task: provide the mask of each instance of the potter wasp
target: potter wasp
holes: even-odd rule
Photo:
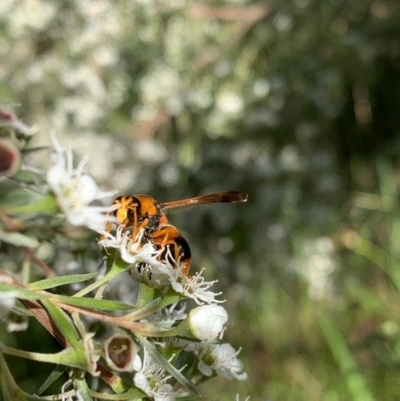
[[[149,195],[126,195],[117,197],[113,203],[114,211],[112,212],[116,218],[118,225],[127,228],[132,226],[132,238],[136,238],[139,230],[143,229],[143,239],[151,242],[158,248],[164,250],[159,258],[167,260],[174,265],[179,261],[183,273],[187,274],[190,268],[191,260],[191,253],[189,245],[177,229],[173,225],[169,224],[166,215],[166,211],[170,209],[186,207],[205,204],[246,202],[247,198],[247,194],[236,191],[224,191],[206,195],[175,201],[161,203]],[[112,227],[112,223],[108,223],[106,230],[110,232]]]

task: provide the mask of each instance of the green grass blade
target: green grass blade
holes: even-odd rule
[[[374,399],[369,389],[365,380],[358,370],[357,366],[338,327],[333,319],[328,315],[322,315],[319,320],[320,326],[329,345],[332,353],[347,384],[351,397],[351,401],[373,401]]]

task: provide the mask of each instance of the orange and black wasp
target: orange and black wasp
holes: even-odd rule
[[[196,205],[220,203],[230,203],[245,202],[247,199],[247,194],[236,191],[225,191],[221,192],[175,201],[161,203],[149,195],[143,195],[141,194],[132,196],[128,195],[120,196],[114,200],[113,205],[116,209],[112,212],[117,220],[117,225],[125,227],[132,227],[132,238],[135,238],[140,229],[144,229],[143,239],[151,241],[159,249],[164,248],[161,258],[168,260],[168,254],[172,256],[169,261],[175,264],[179,261],[182,267],[182,272],[187,274],[190,268],[191,260],[191,253],[189,245],[182,235],[173,225],[169,224],[166,215],[166,210],[175,208],[188,207]],[[108,223],[106,230],[111,232],[112,223]]]

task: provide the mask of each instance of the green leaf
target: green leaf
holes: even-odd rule
[[[66,285],[68,284],[81,282],[89,280],[95,277],[99,273],[95,272],[94,273],[82,274],[75,274],[53,278],[46,279],[35,282],[28,285],[28,288],[34,290],[42,290],[57,287],[62,285]]]
[[[81,297],[82,298],[75,297],[61,296],[57,295],[56,298],[62,302],[70,305],[77,306],[94,309],[107,310],[111,311],[120,310],[131,310],[135,307],[133,305],[129,305],[121,302],[109,300],[91,298]]]
[[[73,347],[77,349],[79,347],[79,343],[75,329],[71,320],[63,310],[56,306],[49,300],[41,301],[45,307],[51,316],[51,317],[58,328],[65,337]]]
[[[87,294],[105,284],[113,278],[119,274],[126,271],[131,265],[121,260],[123,259],[118,259],[111,267],[109,271],[101,278],[75,294],[74,297],[81,297]],[[108,261],[107,266],[108,268]]]
[[[135,335],[141,344],[163,367],[167,371],[181,384],[189,390],[193,395],[200,396],[200,395],[190,381],[169,362],[165,358],[157,349],[157,348],[144,337],[136,333]]]
[[[11,297],[13,297],[21,299],[46,299],[48,296],[44,294],[37,293],[28,289],[19,287],[20,286],[15,286],[10,284],[0,283],[0,293],[2,293],[9,292]]]
[[[45,179],[44,174],[31,171],[27,170],[19,170],[17,173],[12,176],[12,179],[22,183],[29,184],[41,184],[45,183]]]
[[[41,394],[65,372],[67,368],[66,366],[59,365],[58,364],[54,370],[53,370],[45,381],[41,386],[36,392],[36,394]]]
[[[17,232],[8,232],[1,230],[0,231],[0,241],[2,241],[12,245],[23,247],[33,248],[38,247],[39,243],[36,239],[22,234]]]
[[[156,298],[159,293],[159,291],[155,288],[143,283],[141,283],[139,287],[138,295],[136,303],[139,308],[143,307]]]
[[[0,210],[8,214],[15,215],[23,214],[42,213],[53,213],[59,211],[58,206],[55,197],[51,194],[44,196],[31,191],[27,192],[18,191],[14,191],[8,196],[4,199],[0,205]]]
[[[134,306],[119,302],[115,301],[90,298],[82,297],[72,297],[59,295],[55,295],[52,297],[63,303],[75,306],[94,309],[107,310],[113,311],[114,310],[130,310],[134,308]]]
[[[154,297],[159,293],[156,291],[152,292],[151,290],[147,290],[148,285],[141,283],[138,298],[142,296],[141,293],[146,291],[146,293],[142,299],[142,302],[138,301],[136,305],[144,305],[130,314],[125,316],[126,319],[132,321],[138,320],[143,318],[174,303],[178,302],[185,297],[179,294],[178,294],[171,288],[161,297],[156,298],[152,300],[150,299],[143,304],[143,299],[148,297],[149,293]]]
[[[61,351],[57,353],[49,353],[51,354],[27,351],[10,347],[7,347],[1,344],[0,345],[0,353],[10,355],[35,361],[39,362],[56,364],[59,365],[63,365],[82,370],[86,370],[88,367],[88,362],[86,358],[83,342],[80,342],[77,348],[71,347],[66,348]]]
[[[133,321],[137,320],[142,319],[147,316],[156,312],[156,311],[160,309],[159,305],[162,299],[160,296],[159,298],[157,298],[140,308],[131,313],[124,316],[126,320]]]
[[[43,196],[36,192],[26,189],[17,189],[6,194],[6,196],[1,200],[0,204],[0,208],[20,206],[24,206],[33,203],[38,202]]]

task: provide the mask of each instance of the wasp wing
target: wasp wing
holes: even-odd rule
[[[237,191],[221,191],[223,192],[214,193],[186,199],[168,202],[160,203],[161,209],[167,209],[187,207],[204,204],[225,203],[231,203],[246,202],[248,197],[245,193]]]

